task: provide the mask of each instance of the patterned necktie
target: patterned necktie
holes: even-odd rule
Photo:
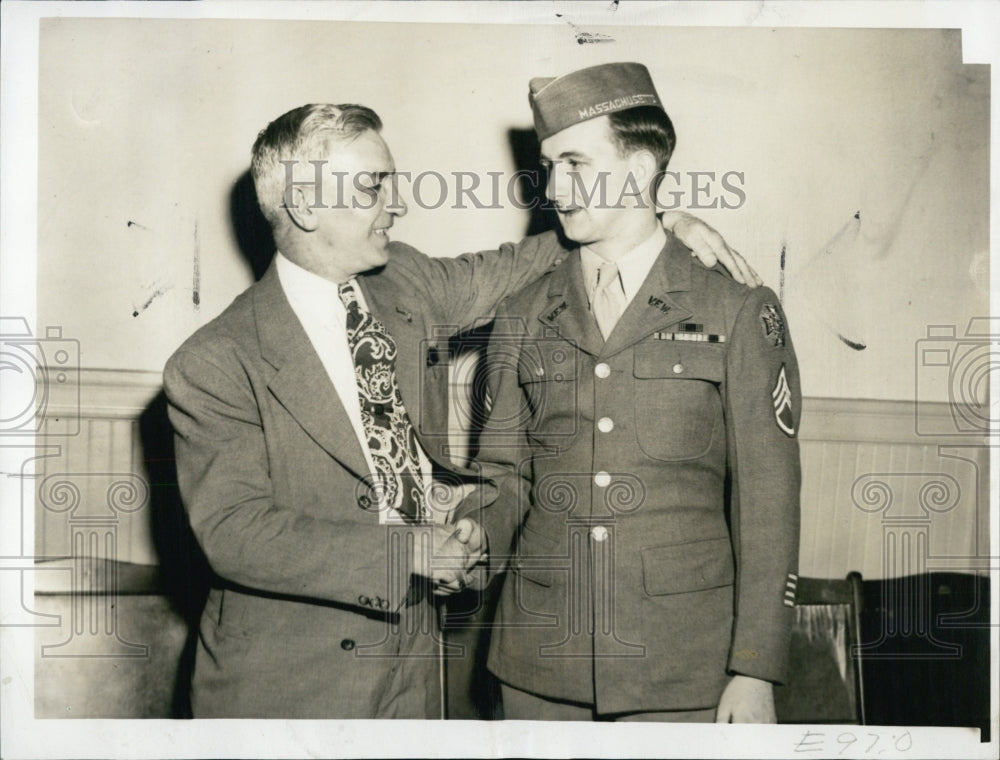
[[[591,295],[591,308],[603,336],[607,340],[627,305],[625,295],[620,281],[617,265],[611,262],[603,262],[596,271],[595,280]]]
[[[419,522],[424,514],[424,498],[415,432],[403,404],[397,380],[395,365],[397,350],[395,342],[382,323],[374,318],[371,312],[361,306],[354,280],[338,286],[340,297],[347,310],[346,320],[348,343],[353,356],[363,424],[375,469],[377,501],[400,512],[408,522]]]

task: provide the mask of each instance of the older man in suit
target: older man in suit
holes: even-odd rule
[[[307,105],[282,115],[261,132],[253,148],[252,174],[262,210],[272,226],[279,253],[265,275],[179,348],[165,367],[164,384],[175,432],[179,486],[193,529],[214,573],[199,632],[191,699],[195,717],[344,718],[420,718],[441,716],[437,618],[432,596],[456,591],[486,550],[478,524],[464,517],[493,500],[496,489],[473,471],[455,466],[446,454],[448,363],[430,360],[443,354],[441,326],[463,329],[492,314],[500,298],[537,278],[564,255],[547,235],[496,251],[435,260],[387,237],[395,219],[406,211],[391,188],[395,167],[376,114],[361,105]],[[685,217],[674,217],[695,238],[718,244],[713,232]],[[306,168],[314,181],[290,181],[289,169]],[[708,266],[716,261],[710,245],[703,253]],[[723,244],[721,256],[735,266]]]
[[[543,160],[551,169],[547,190],[567,237],[579,244],[554,270],[506,301],[498,312],[488,357],[493,406],[481,443],[481,461],[500,486],[500,498],[482,512],[494,570],[512,533],[519,535],[494,626],[488,667],[501,679],[505,717],[526,719],[774,722],[772,683],[782,680],[797,576],[799,473],[796,433],[800,404],[797,363],[780,304],[772,290],[743,288],[723,272],[691,266],[688,248],[656,223],[656,186],[674,148],[674,132],[647,70],[636,63],[590,67],[555,79],[531,80],[531,99]]]

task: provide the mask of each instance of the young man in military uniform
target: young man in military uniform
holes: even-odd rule
[[[625,63],[591,67],[554,79],[532,79],[530,98],[544,163],[550,168],[547,190],[567,237],[579,246],[554,270],[508,299],[499,310],[489,354],[492,409],[480,452],[486,474],[498,480],[500,497],[482,512],[494,572],[512,535],[518,534],[494,627],[488,666],[501,681],[505,718],[534,719],[775,722],[772,684],[783,679],[796,580],[800,474],[796,434],[800,409],[799,374],[781,306],[771,289],[740,286],[722,270],[692,266],[689,250],[657,222],[656,189],[675,144],[673,128],[644,65]]]

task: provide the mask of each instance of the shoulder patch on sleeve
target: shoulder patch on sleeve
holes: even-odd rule
[[[785,364],[782,364],[776,380],[775,386],[772,392],[772,397],[776,423],[781,431],[790,437],[794,437],[795,431],[792,409],[792,394],[787,380]]]
[[[760,317],[763,332],[765,339],[775,347],[784,347],[786,342],[786,330],[784,318],[781,311],[776,304],[770,303],[764,303],[761,308]]]

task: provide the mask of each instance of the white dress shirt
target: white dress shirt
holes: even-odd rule
[[[651,236],[614,262],[617,266],[621,285],[628,305],[641,287],[667,241],[666,234],[661,226],[657,225]],[[606,260],[585,245],[581,249],[581,263],[586,291],[589,295],[594,291],[597,270]]]
[[[338,285],[297,265],[278,252],[276,256],[276,267],[280,283],[290,304],[326,371],[341,403],[346,412],[373,478],[377,475],[371,455],[363,422],[352,351],[348,343],[346,321],[346,309],[340,298]],[[426,453],[417,440],[417,451],[422,476],[425,498],[430,491],[432,467]],[[384,509],[381,504],[378,512],[381,522],[402,522],[402,516],[395,509]],[[353,279],[360,306],[367,309],[364,294]],[[444,521],[439,509],[430,508],[428,512],[434,521]]]

